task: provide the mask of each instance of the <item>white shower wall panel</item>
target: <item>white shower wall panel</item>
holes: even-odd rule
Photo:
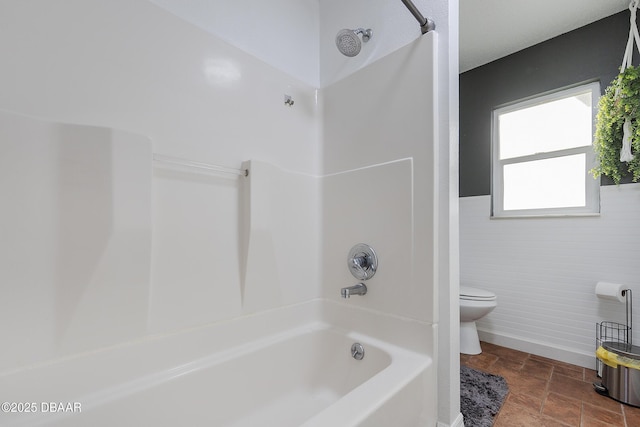
[[[380,267],[373,278],[366,281],[368,291],[365,297],[354,296],[347,302],[351,305],[404,315],[408,300],[420,295],[420,287],[414,283],[412,275],[414,241],[413,236],[414,223],[413,210],[413,159],[403,159],[397,161],[327,176],[323,180],[324,244],[327,249],[324,254],[324,297],[336,300],[340,299],[340,288],[358,283],[346,268],[347,254],[350,248],[357,243],[363,242],[373,247],[380,261]]]
[[[4,297],[0,299],[0,331],[6,343],[0,355],[0,372],[136,337],[145,332],[151,250],[151,165],[149,160],[152,146],[146,137],[104,128],[54,123],[0,111],[0,193],[2,197],[2,211],[0,223],[0,281]]]
[[[29,330],[41,330],[42,339],[36,352],[44,359],[81,349],[97,348],[148,334],[161,333],[244,315],[253,309],[242,307],[243,176],[234,181],[209,175],[155,168],[151,174],[151,152],[209,163],[239,168],[244,160],[258,159],[296,173],[315,175],[320,172],[320,115],[316,107],[316,89],[145,0],[4,1],[0,5],[0,52],[7,65],[0,68],[0,109],[59,122],[125,130],[148,137],[152,143],[147,156],[133,167],[146,172],[152,188],[147,195],[152,206],[146,219],[152,228],[150,264],[141,264],[147,275],[141,287],[131,287],[132,294],[123,300],[112,299],[100,293],[85,293],[82,298],[100,300],[101,308],[84,312],[77,334],[67,336],[71,344],[65,344],[58,335],[47,334],[55,308],[46,304],[29,306],[42,315],[31,317],[29,322],[19,322],[18,305],[5,313],[5,324],[13,324],[17,336],[33,337]],[[319,234],[316,217],[299,217],[308,232],[298,234],[295,228],[286,229],[288,242],[294,242],[277,256],[283,265],[277,267],[297,272],[296,257],[286,257],[306,244],[316,245]],[[320,295],[320,278],[314,273],[304,277],[303,293],[298,280],[281,282],[282,294],[297,301]],[[43,288],[33,296],[34,301],[59,301],[60,303],[77,297],[58,290],[45,273],[39,285]],[[107,315],[124,303],[135,318]],[[287,299],[272,300],[259,309],[273,308]],[[295,106],[284,106],[284,94],[294,97]],[[110,335],[92,334],[105,324]],[[34,159],[42,159],[48,154],[42,150],[33,153]],[[58,203],[54,193],[44,192],[52,204]],[[14,367],[30,361],[16,356]],[[316,243],[309,243],[307,238],[311,232]],[[282,203],[273,209],[287,209]],[[51,221],[45,214],[40,221]]]
[[[325,87],[340,80],[421,37],[420,26],[404,5],[398,1],[376,0],[251,0],[220,1],[199,0],[150,0],[155,4],[250,54],[314,87]],[[360,27],[373,29],[372,42],[364,43],[361,51],[356,57],[346,57],[336,49],[335,38],[338,31],[345,28],[355,29]],[[425,0],[414,0],[416,7],[426,16],[442,15],[441,5],[436,2]],[[447,24],[440,19],[437,28],[445,28]]]
[[[389,245],[393,240],[385,239],[386,244],[377,250],[390,252],[392,259],[381,259],[381,273],[391,265],[407,262],[407,270],[393,278],[388,277],[386,285],[400,293],[401,307],[393,297],[375,308],[429,322],[437,320],[435,290],[435,240],[436,174],[437,116],[435,106],[437,101],[436,84],[436,49],[438,34],[429,33],[410,44],[375,62],[344,79],[322,90],[324,126],[323,163],[325,174],[332,175],[404,159],[412,159],[412,176],[403,178],[399,175],[388,175],[386,181],[378,176],[350,186],[350,179],[359,174],[378,172],[384,175],[386,168],[382,167],[347,175],[326,178],[328,183],[345,178],[344,185],[334,185],[335,192],[324,190],[323,206],[328,208],[323,214],[325,241],[343,240],[347,236],[351,236],[352,244],[358,243],[357,239],[367,240],[374,239],[375,233],[363,233],[355,228],[349,231],[331,227],[341,223],[339,210],[336,206],[336,200],[344,200],[342,207],[349,218],[362,217],[362,223],[367,224],[368,216],[384,215],[388,208],[394,207],[398,216],[378,225],[388,235],[404,236],[406,220],[413,218],[411,239],[401,240],[404,245],[396,246]],[[344,267],[338,275],[333,274],[331,283],[325,282],[325,286],[340,287],[351,283],[352,278]],[[410,199],[397,204],[383,196],[390,191],[398,197],[410,186]],[[331,252],[340,249],[327,244],[324,248],[327,271],[332,271]],[[374,201],[385,206],[377,209],[370,203],[348,203],[348,199]],[[341,248],[347,255],[350,246]],[[410,215],[405,215],[405,209],[409,209]]]
[[[413,42],[421,36],[420,26],[401,1],[375,0],[319,0],[320,5],[319,40],[320,72],[321,86],[326,87],[350,75],[380,59]],[[370,41],[362,44],[362,49],[356,57],[346,57],[337,50],[335,44],[335,38],[339,30],[344,28],[355,29],[360,27],[372,30],[373,35]],[[440,6],[436,2],[425,0],[412,1],[424,16],[434,17],[435,10]],[[447,25],[441,21],[437,24],[443,28]]]
[[[127,130],[150,137],[155,151],[164,154],[238,167],[242,161],[257,157],[290,170],[311,173],[318,172],[317,156],[319,148],[318,119],[315,103],[315,89],[174,15],[146,0],[66,0],[61,2],[8,0],[0,4],[1,25],[0,51],[10,64],[0,70],[0,108],[64,122],[95,125]],[[294,97],[295,108],[287,108],[283,102],[285,92]]]
[[[320,69],[318,48],[319,0],[244,0],[222,1],[198,0],[149,0],[154,3],[260,59],[312,86],[318,86]]]

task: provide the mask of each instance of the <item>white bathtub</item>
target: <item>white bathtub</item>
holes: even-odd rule
[[[387,316],[326,301],[317,300],[311,302],[168,336],[159,337],[2,375],[0,379],[1,400],[15,403],[11,409],[19,412],[0,412],[0,425],[109,426],[221,426],[235,427],[274,426],[280,427],[379,426],[388,425],[414,427],[435,425],[435,392],[433,366],[430,354],[432,350],[432,327],[419,322]],[[364,345],[365,357],[356,361],[349,350],[355,341]],[[424,339],[414,339],[416,333],[424,333]]]

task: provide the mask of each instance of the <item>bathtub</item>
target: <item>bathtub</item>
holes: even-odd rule
[[[276,426],[280,427],[375,426],[389,425],[418,427],[435,425],[435,385],[432,359],[433,343],[433,327],[420,322],[385,315],[326,300],[315,300],[310,302],[166,336],[157,337],[4,374],[0,378],[2,400],[11,403],[0,414],[0,425],[15,426],[47,425],[56,426],[220,426],[231,427]],[[357,360],[351,355],[351,345],[357,342],[364,347],[364,358]],[[416,333],[424,337],[416,339]]]

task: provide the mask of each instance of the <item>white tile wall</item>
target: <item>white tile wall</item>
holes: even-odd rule
[[[460,248],[461,284],[489,289],[498,295],[498,308],[477,323],[482,337],[493,342],[590,367],[594,367],[595,323],[604,320],[625,322],[625,305],[601,300],[595,296],[595,285],[599,280],[625,284],[635,292],[636,307],[640,307],[640,235],[640,184],[601,187],[601,215],[597,217],[570,217],[562,218],[490,219],[490,196],[481,196],[460,198]],[[636,326],[634,336],[636,342],[640,341],[640,333]],[[634,322],[640,325],[640,316],[634,315]]]

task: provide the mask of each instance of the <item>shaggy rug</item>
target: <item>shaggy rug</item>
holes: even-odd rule
[[[461,412],[464,417],[464,423],[465,427],[492,427],[495,416],[500,409],[509,390],[506,381],[503,377],[482,372],[469,368],[465,366],[461,366]]]

